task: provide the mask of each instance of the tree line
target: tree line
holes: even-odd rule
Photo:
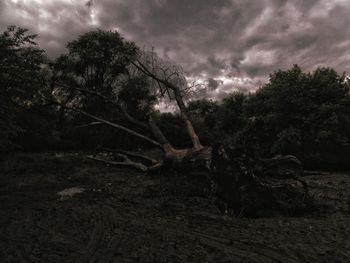
[[[293,154],[311,168],[348,168],[347,157],[350,151],[349,143],[350,135],[350,106],[349,83],[345,74],[340,75],[332,68],[318,68],[312,72],[303,72],[297,64],[287,70],[279,70],[272,73],[267,83],[254,92],[248,93],[233,92],[220,102],[204,99],[183,103],[189,96],[183,71],[178,67],[157,57],[155,53],[142,51],[136,44],[125,40],[118,32],[98,30],[86,33],[67,44],[67,52],[52,60],[47,58],[44,51],[36,43],[36,35],[32,35],[25,29],[15,26],[11,26],[0,35],[0,154],[5,155],[11,152],[22,151],[86,151],[110,148],[128,149],[138,147],[145,148],[150,147],[150,141],[145,141],[141,136],[136,137],[122,129],[116,130],[102,120],[109,120],[123,127],[128,127],[136,133],[155,141],[163,141],[152,128],[159,128],[167,139],[178,147],[190,147],[195,144],[196,134],[190,135],[191,127],[182,125],[184,117],[190,119],[201,141],[197,143],[198,150],[202,145],[212,145],[220,143],[230,147],[241,155],[265,158],[280,154]],[[162,113],[154,108],[161,101],[176,101],[180,108],[180,112]],[[146,124],[150,127],[151,131],[141,132]],[[181,87],[181,89],[172,89],[171,85]]]

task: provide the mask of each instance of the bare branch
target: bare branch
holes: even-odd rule
[[[125,117],[129,120],[129,122],[134,124],[140,127],[145,129],[146,130],[150,130],[147,124],[144,123],[131,116],[127,111],[125,107],[123,105],[119,105],[120,108]]]
[[[148,171],[151,172],[155,171],[159,169],[164,165],[163,161],[157,163],[152,166],[148,167]]]
[[[148,167],[140,163],[136,162],[134,162],[128,159],[123,162],[119,162],[107,160],[100,158],[91,156],[87,156],[87,158],[93,160],[105,163],[111,165],[122,166],[126,166],[135,168],[141,170],[142,172],[146,172],[148,171]]]
[[[62,87],[79,91],[83,93],[87,93],[88,94],[97,96],[109,103],[119,108],[128,121],[144,129],[149,130],[149,129],[148,125],[138,120],[130,115],[127,111],[124,106],[96,91],[87,90],[79,87],[75,87],[69,86],[59,83],[57,83],[57,85]]]
[[[152,121],[147,124],[140,121],[134,118],[130,115],[128,113],[123,105],[114,101],[100,93],[95,91],[92,91],[84,89],[77,87],[73,87],[67,86],[63,84],[58,84],[63,87],[72,89],[77,90],[81,92],[86,93],[97,96],[101,98],[115,106],[119,108],[127,119],[132,123],[149,131],[151,131],[154,136],[158,142],[156,142],[159,145],[163,145],[162,149],[165,150],[164,146],[165,144],[170,145],[165,149],[172,148],[172,147],[158,127],[154,121]],[[74,108],[69,109],[77,111],[84,115],[109,125],[112,125],[106,122],[109,122],[107,121],[100,121],[100,118],[78,109]],[[131,130],[127,128],[120,125],[118,126],[125,131]],[[147,139],[152,141],[153,145],[155,141],[141,134],[142,138],[147,138]],[[139,134],[135,136],[141,137],[140,136],[140,134],[136,132],[132,131],[134,133]],[[65,107],[68,108],[70,107]]]
[[[159,163],[158,162],[158,161],[147,156],[139,153],[122,150],[116,149],[101,148],[101,150],[107,151],[109,152],[113,152],[120,153],[125,155],[142,159],[153,164]]]
[[[88,113],[82,110],[66,106],[65,108],[79,113],[88,117],[95,120],[108,125],[117,129],[122,130],[134,136],[149,142],[150,143],[157,147],[161,149],[163,149],[162,145],[159,143],[150,138],[132,130],[123,126],[103,119],[94,115]]]
[[[163,134],[156,123],[155,122],[152,116],[153,115],[150,115],[149,120],[149,126],[156,139],[163,145],[169,144],[170,145],[169,141],[167,139]]]
[[[147,76],[162,84],[166,87],[166,91],[171,99],[169,90],[173,91],[174,97],[180,110],[182,118],[183,118],[186,124],[186,126],[187,132],[192,142],[193,148],[194,150],[198,151],[204,148],[201,144],[199,138],[194,129],[192,123],[189,118],[188,116],[186,107],[181,92],[181,88],[175,85],[166,79],[157,76],[153,73],[147,69],[147,68],[140,60],[136,60],[136,62],[132,61],[131,62],[132,66],[133,65],[143,73]],[[163,68],[162,70],[164,72],[165,72]]]
[[[94,126],[103,124],[102,122],[96,121],[97,122],[93,122],[82,125],[77,126],[73,127],[73,128],[77,129],[82,128]]]

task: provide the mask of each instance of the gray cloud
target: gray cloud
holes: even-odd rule
[[[350,70],[350,56],[348,52],[350,45],[350,31],[347,27],[350,23],[350,2],[346,0],[310,0],[306,1],[266,0],[261,1],[245,0],[137,0],[130,1],[120,0],[97,0],[81,1],[59,0],[54,1],[36,0],[2,0],[0,4],[0,30],[13,23],[30,29],[40,36],[39,41],[42,47],[48,51],[49,55],[54,56],[64,51],[66,42],[75,38],[81,33],[97,28],[117,30],[126,38],[145,48],[155,47],[159,55],[183,66],[188,77],[201,79],[210,83],[205,93],[201,92],[201,96],[207,95],[217,99],[234,90],[246,92],[257,88],[265,82],[269,74],[278,69],[286,69],[297,63],[305,70],[312,70],[319,66],[330,66],[341,72]]]
[[[207,85],[208,87],[211,91],[216,90],[219,86],[223,84],[223,81],[219,80],[216,80],[212,78],[209,78],[208,81],[208,85]]]

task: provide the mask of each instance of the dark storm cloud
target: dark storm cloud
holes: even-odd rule
[[[49,55],[54,56],[64,51],[65,46],[67,41],[72,39],[83,32],[94,29],[93,21],[91,15],[91,10],[82,1],[78,1],[80,4],[67,0],[48,1],[42,0],[5,0],[1,9],[0,10],[0,27],[3,31],[8,25],[14,24],[29,29],[33,32],[39,34],[39,38],[40,46],[46,50],[47,50]]]
[[[219,80],[216,80],[212,78],[209,78],[208,81],[208,85],[207,85],[208,87],[211,91],[216,90],[219,86],[223,84],[223,81]]]
[[[246,92],[262,85],[270,73],[280,68],[286,69],[297,63],[305,70],[312,70],[319,66],[330,66],[341,72],[345,71],[350,72],[350,56],[348,52],[350,45],[350,31],[348,27],[350,23],[350,1],[344,0],[297,0],[293,1],[277,0],[137,0],[130,1],[120,0],[91,0],[87,1],[59,0],[54,1],[38,0],[2,0],[0,4],[0,26],[3,30],[8,24],[16,24],[29,28],[40,35],[40,43],[52,56],[63,51],[66,42],[73,39],[85,31],[97,28],[117,30],[127,39],[135,41],[139,46],[147,48],[155,47],[160,56],[182,65],[188,77],[201,79],[209,85],[206,94],[214,98],[219,98],[234,90]],[[211,79],[220,84],[214,88],[216,84]]]

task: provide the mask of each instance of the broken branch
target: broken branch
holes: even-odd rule
[[[134,136],[142,139],[148,142],[161,149],[163,149],[162,145],[159,143],[150,138],[132,130],[127,128],[123,126],[103,119],[94,115],[88,113],[82,110],[66,106],[64,107],[68,109],[77,112],[90,118],[100,122],[106,124],[110,126],[124,131]]]
[[[91,156],[87,156],[88,159],[94,160],[96,161],[105,163],[110,165],[121,166],[126,166],[135,168],[141,170],[142,172],[146,172],[148,171],[148,167],[140,163],[134,162],[128,159],[128,158],[123,162],[119,162],[107,160],[100,158]]]

